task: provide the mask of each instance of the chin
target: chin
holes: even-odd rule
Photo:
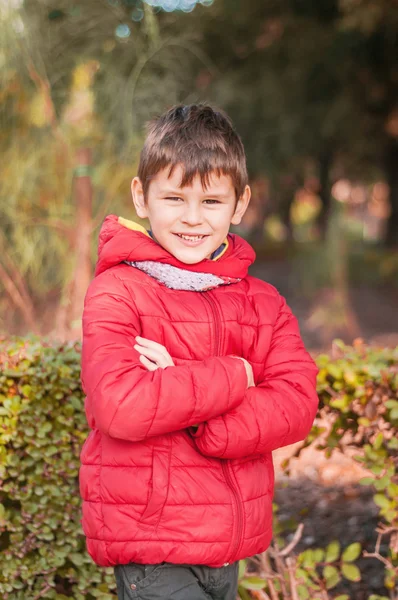
[[[187,264],[196,264],[207,258],[207,255],[203,255],[203,253],[199,254],[187,253],[172,253],[179,261],[184,263]]]

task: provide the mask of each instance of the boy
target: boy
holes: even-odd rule
[[[191,600],[219,599],[232,600],[236,597],[238,560],[266,550],[271,540],[273,480],[272,450],[306,438],[319,405],[315,388],[317,368],[303,345],[295,317],[274,287],[246,274],[256,255],[247,241],[228,233],[230,224],[240,224],[250,199],[244,148],[227,115],[206,105],[176,106],[151,123],[141,156],[137,177],[132,180],[132,197],[138,217],[150,219],[150,232],[131,221],[111,215],[106,218],[99,237],[99,257],[94,278],[86,295],[83,322],[82,384],[87,395],[85,409],[91,431],[81,453],[80,487],[83,500],[83,524],[88,551],[97,565],[114,566],[119,598]]]

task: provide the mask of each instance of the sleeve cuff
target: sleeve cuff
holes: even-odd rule
[[[203,422],[196,427],[193,426],[189,427],[189,431],[192,437],[196,438],[201,436],[203,434],[205,425]]]

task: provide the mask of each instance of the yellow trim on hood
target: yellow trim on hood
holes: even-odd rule
[[[134,231],[138,231],[150,237],[150,236],[147,230],[141,225],[131,220],[126,219],[120,216],[118,218],[118,223],[127,228]]]
[[[131,230],[140,232],[153,239],[145,228],[141,225],[131,220],[118,216],[118,223],[123,226]],[[213,259],[215,262],[221,258],[228,248],[229,244],[228,238],[225,238],[224,242],[225,246],[218,256]]]

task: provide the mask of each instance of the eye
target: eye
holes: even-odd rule
[[[220,201],[215,199],[206,199],[205,202],[211,204],[220,204]]]
[[[164,199],[169,200],[176,201],[181,200],[183,200],[179,197],[167,197]]]

